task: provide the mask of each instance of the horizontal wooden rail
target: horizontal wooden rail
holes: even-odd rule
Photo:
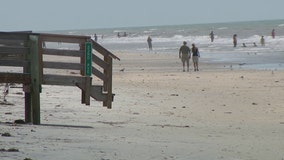
[[[27,84],[31,83],[31,81],[30,74],[24,73],[4,73],[0,72],[0,83],[18,83]]]
[[[2,60],[0,55],[0,62],[1,66],[10,66],[19,67],[23,67],[27,66],[29,62],[25,60]]]
[[[26,40],[14,40],[0,39],[0,45],[7,46],[26,46],[28,44]]]
[[[68,35],[51,34],[41,34],[41,38],[42,38],[41,40],[45,42],[45,41],[48,42],[55,42],[72,43],[76,43],[81,44],[85,43],[87,39],[90,39],[90,36]]]
[[[12,47],[0,46],[0,55],[7,54],[28,54],[29,52],[29,48],[25,47]]]
[[[43,62],[43,67],[46,68],[61,69],[77,70],[82,70],[84,66],[85,65],[82,65],[78,63],[72,63],[56,62]]]
[[[28,41],[30,33],[20,32],[0,32],[0,39],[5,40],[19,40]]]
[[[76,86],[76,83],[84,83],[85,81],[85,77],[79,76],[81,77],[77,76],[67,76],[57,75],[53,75],[45,74],[44,76],[43,74],[43,79],[42,84],[51,85],[55,85],[72,86]]]
[[[100,71],[94,67],[92,67],[92,74],[93,74],[100,79],[104,81],[108,80],[107,79],[106,75],[104,74]]]
[[[97,56],[93,54],[92,57],[92,61],[96,64],[103,68],[108,68],[109,66],[109,64],[108,64]]]
[[[99,44],[93,40],[90,41],[92,41],[93,49],[94,49],[98,52],[104,56],[109,56],[113,58],[114,59],[120,60],[120,58],[119,58],[103,47]]]
[[[74,50],[69,50],[59,49],[61,50],[57,49],[43,49],[43,54],[48,55],[64,56],[77,57],[81,57],[82,54],[84,54],[84,51]]]

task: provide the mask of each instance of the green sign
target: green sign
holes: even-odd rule
[[[92,43],[90,42],[86,42],[85,45],[85,76],[91,76],[92,74]]]

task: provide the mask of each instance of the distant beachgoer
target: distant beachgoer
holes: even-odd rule
[[[9,90],[9,84],[7,83],[6,82],[3,93],[4,97],[4,102],[8,101],[6,99],[7,94],[8,96]]]
[[[241,44],[244,46],[242,47],[247,47],[245,43]]]
[[[273,29],[271,33],[272,38],[274,39],[275,37],[275,29]]]
[[[184,41],[182,46],[180,47],[179,52],[179,58],[181,59],[183,67],[183,72],[185,72],[185,61],[187,64],[187,71],[189,71],[189,60],[191,56],[190,52],[191,54],[191,52],[190,48],[187,46],[187,42],[185,41]]]
[[[233,44],[235,48],[237,45],[237,34],[234,34],[233,37]]]
[[[152,49],[152,40],[150,36],[148,36],[147,41],[149,49],[150,52]]]
[[[258,47],[257,46],[255,42],[253,43],[254,47]]]
[[[94,34],[94,38],[97,43],[98,38],[96,34]]]
[[[260,40],[261,45],[264,46],[265,46],[265,40],[263,35]]]
[[[198,48],[194,45],[196,44],[192,44],[192,49],[191,47],[192,55],[192,59],[194,66],[194,71],[199,71],[198,64],[200,55],[199,52]]]
[[[118,31],[117,36],[119,39],[120,37],[120,33]]]
[[[123,35],[125,38],[127,35],[127,33],[125,31]]]
[[[212,30],[210,34],[209,33],[211,41],[212,43],[214,40],[214,34]]]

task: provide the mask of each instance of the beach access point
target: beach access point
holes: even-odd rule
[[[0,64],[1,68],[0,73],[0,83],[19,83],[23,85],[23,90],[25,93],[25,123],[40,124],[40,96],[42,85],[76,86],[81,89],[81,103],[83,104],[90,105],[90,97],[91,97],[98,101],[102,101],[104,106],[110,109],[114,96],[112,92],[112,71],[113,59],[121,60],[119,58],[103,47],[94,41],[88,36],[66,35],[38,33],[34,33],[30,31],[26,31],[22,32],[0,32]],[[92,74],[101,83],[98,85],[92,85]],[[62,44],[71,44],[76,47],[66,49],[66,48],[58,47]],[[64,57],[78,58],[73,62],[66,61]],[[71,72],[70,70],[75,70]]]

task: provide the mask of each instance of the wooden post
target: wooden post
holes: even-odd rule
[[[36,35],[30,35],[30,47],[31,65],[31,83],[32,87],[31,90],[31,94],[30,99],[31,97],[32,111],[32,123],[35,124],[40,124],[40,95],[41,87],[40,74],[39,57],[38,38],[38,36]]]
[[[43,46],[44,46],[46,45],[42,43],[46,43],[42,41],[42,37],[43,36],[39,35],[38,40],[38,56],[39,64],[38,62],[39,66],[39,74],[40,84],[42,84],[43,76],[43,55],[42,57],[43,53]],[[41,88],[40,89],[41,91]]]
[[[82,54],[80,60],[81,65],[83,65],[84,67],[80,72],[80,73],[82,76],[85,75],[85,58],[85,54]],[[82,89],[81,92],[81,103],[84,104],[86,99],[85,97],[85,93]],[[79,44],[81,52],[82,51],[86,50],[85,49],[85,45],[86,44],[83,43]]]
[[[103,91],[106,92],[107,91],[108,83],[108,77],[109,79],[108,75],[109,65],[110,65],[108,61],[108,55],[104,55],[104,63],[105,61],[108,65],[108,67],[106,68],[104,68],[103,73],[104,71],[104,75],[106,75],[106,80],[103,81]],[[103,106],[107,106],[105,105],[103,104]]]
[[[108,75],[109,73],[108,78],[109,76],[108,85],[107,91],[108,89],[107,94],[108,94],[107,97],[108,97],[107,100],[108,98],[107,107],[109,109],[113,108],[112,107],[111,105],[112,105],[113,96],[112,91],[112,76],[113,72],[112,74],[113,59],[110,57],[109,56],[109,61],[110,67],[109,65],[109,70]]]
[[[92,79],[91,75],[92,77],[92,43],[90,42],[86,42],[85,45],[85,62],[84,66],[85,72],[84,70],[85,82],[85,90],[84,95],[85,100],[84,101],[86,105],[90,105],[90,96]]]
[[[104,81],[104,91],[107,91],[107,98],[104,102],[103,100],[103,106],[105,106],[109,109],[111,109],[112,99],[112,95],[113,97],[112,92],[112,58],[108,56],[105,56],[105,60],[108,64],[108,68],[104,70],[104,74],[107,75],[107,81]]]
[[[30,90],[31,85],[29,84],[23,84],[23,89],[25,93],[25,122],[27,123],[31,123],[32,121],[32,113],[31,96],[30,92],[31,88]],[[23,67],[23,73],[31,73],[31,68],[32,68],[30,63],[29,63]],[[25,56],[27,56],[24,58],[30,62],[31,61],[31,57],[30,54],[26,54]],[[27,47],[30,47],[29,44],[23,44]]]
[[[92,77],[85,77],[85,93],[84,91],[85,95],[85,100],[84,100],[86,105],[90,105],[90,101],[91,89]]]
[[[30,93],[26,93],[25,91],[25,121],[26,123],[30,123],[32,121],[31,118],[31,104],[29,100],[30,100]]]
[[[32,122],[32,116],[31,101],[31,94],[27,92],[25,92],[25,122],[28,123]],[[24,88],[26,87],[24,84]]]

